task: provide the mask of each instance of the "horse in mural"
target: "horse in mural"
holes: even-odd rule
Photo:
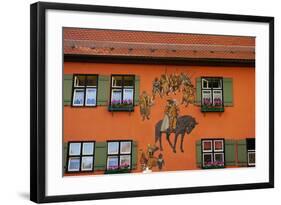
[[[161,131],[162,120],[156,123],[155,128],[155,142],[156,144],[159,140],[160,150],[163,150],[162,145],[162,133],[166,133],[166,137],[169,144],[173,150],[174,153],[176,153],[176,146],[179,135],[181,135],[181,142],[180,146],[181,152],[184,152],[183,147],[183,142],[185,134],[190,134],[197,124],[198,124],[193,116],[185,115],[183,116],[178,117],[176,127],[176,129],[172,131],[171,132],[169,128],[165,131]],[[175,133],[174,144],[170,141],[170,137],[171,133]]]

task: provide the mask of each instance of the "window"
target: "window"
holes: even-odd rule
[[[132,149],[132,141],[108,141],[107,144],[107,170],[127,169],[131,169]]]
[[[68,161],[67,170],[68,172],[93,171],[94,160],[95,142],[69,142],[68,157]]]
[[[255,140],[254,138],[250,138],[246,140],[247,144],[247,156],[248,166],[255,166]]]
[[[72,106],[80,107],[82,106],[93,107],[97,105],[97,94],[98,80],[98,76],[96,75],[74,75],[73,88],[73,95]]]
[[[134,101],[135,79],[135,75],[112,75],[111,78],[111,92],[110,109],[113,110],[131,110],[133,109]]]
[[[202,148],[202,167],[205,168],[219,168],[224,167],[225,163],[225,154],[224,143],[224,139],[204,139],[201,144]]]
[[[223,97],[223,87],[222,78],[218,77],[203,77],[201,82],[202,90],[201,88],[202,96],[201,103],[202,107],[202,111],[223,111],[223,104],[224,106]]]

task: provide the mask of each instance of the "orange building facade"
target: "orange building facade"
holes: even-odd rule
[[[64,68],[64,143],[65,153],[63,167],[65,175],[103,174],[152,171],[172,171],[217,168],[248,167],[255,166],[255,80],[254,53],[255,39],[251,37],[239,37],[178,34],[170,34],[143,32],[115,31],[115,34],[105,30],[77,29],[64,29],[64,53],[65,57]],[[155,85],[155,79],[159,79],[160,91],[165,84],[160,82],[161,76],[173,76],[178,79],[182,76],[188,76],[190,80],[189,85],[194,89],[188,105],[183,101],[184,95],[182,79],[179,88],[163,94],[156,93],[154,99]],[[173,101],[178,110],[175,116],[177,125],[170,133],[170,145],[166,133],[162,129],[165,116],[165,110],[169,101]],[[144,92],[150,97],[151,104],[147,105],[142,101]],[[181,131],[175,144],[175,137],[178,128],[183,130],[183,138]],[[129,105],[119,105],[112,104],[119,100],[121,104],[126,101]],[[157,132],[161,134],[162,148]],[[157,123],[162,120],[161,126],[157,129]]]

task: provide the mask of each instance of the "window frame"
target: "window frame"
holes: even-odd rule
[[[256,161],[255,159],[255,163],[250,163],[249,160],[249,154],[255,154],[255,158],[256,156],[256,150],[255,145],[254,147],[255,149],[249,149],[248,146],[248,141],[250,140],[254,140],[254,143],[256,143],[255,140],[255,138],[247,138],[246,141],[247,157],[247,166],[250,167],[255,167],[256,165]]]
[[[134,111],[135,101],[135,89],[136,75],[132,74],[112,74],[110,78],[110,92],[109,107],[109,111]],[[133,89],[133,100],[132,107],[127,107],[114,109],[112,105],[112,94],[113,90],[121,90],[121,100],[122,104],[123,104],[124,90],[125,89]],[[129,88],[126,86],[124,86],[124,77],[133,77],[133,86]],[[122,78],[122,85],[117,87],[114,87],[113,84],[113,78],[117,76],[121,76]]]
[[[68,141],[67,155],[66,166],[65,173],[81,173],[90,172],[94,172],[95,155],[96,145],[96,141],[92,141],[93,140],[89,141]],[[92,169],[90,170],[83,170],[82,167],[82,161],[83,157],[92,157]],[[75,170],[73,171],[69,170],[70,158],[79,158],[79,170]],[[70,150],[70,147],[72,143],[79,143],[80,145],[80,151],[79,155],[71,155],[69,154]],[[91,154],[83,154],[83,149],[84,143],[93,143],[93,153]]]
[[[208,111],[212,111],[223,112],[224,110],[224,92],[223,81],[223,77],[219,76],[202,76],[201,79],[201,111],[205,112]],[[206,107],[203,102],[203,92],[206,91],[210,91],[211,99],[211,105]],[[220,91],[221,93],[221,95],[222,103],[220,107],[215,106],[214,103],[214,91]],[[219,84],[221,85],[220,88],[213,88],[213,86],[209,87],[209,86],[209,81],[213,81],[217,79],[218,81],[219,79],[221,83]],[[203,87],[204,81],[208,81],[207,88]]]
[[[219,167],[221,168],[225,168],[225,139],[223,138],[205,138],[201,139],[201,168],[204,169],[212,168],[213,167],[209,167],[205,166],[204,157],[204,155],[208,155],[211,154],[212,159],[211,157],[212,164],[215,160],[215,155],[218,154],[223,154],[223,166]],[[222,141],[223,145],[223,147],[222,145],[223,150],[215,150],[215,141]],[[206,150],[204,150],[204,142],[209,142],[207,141],[211,141],[211,149],[210,151]]]
[[[88,107],[86,108],[93,107],[97,107],[98,101],[98,89],[99,75],[97,74],[73,74],[72,87],[71,108],[72,107],[79,108],[83,108]],[[92,88],[96,88],[96,104],[94,105],[87,105],[86,100],[87,93],[87,89],[91,89]],[[75,105],[73,101],[74,101],[75,91],[76,90],[83,90],[84,96],[82,97],[84,97],[83,101],[83,105]],[[75,85],[75,81],[77,76],[85,76],[85,85],[83,86],[77,86]],[[97,80],[97,85],[95,86],[87,86],[87,77],[89,77],[90,76],[95,76]]]
[[[129,155],[130,157],[130,165],[128,169],[128,170],[132,170],[132,165],[133,149],[133,140],[110,140],[106,141],[107,143],[106,161],[106,167],[105,171],[109,171],[112,170],[108,168],[108,158],[111,157],[117,157],[118,159],[118,168],[117,170],[121,169],[120,168],[120,164],[121,156],[127,156]],[[125,154],[121,154],[121,142],[130,142],[131,144],[130,154]],[[116,154],[108,154],[108,143],[118,143],[118,153]]]

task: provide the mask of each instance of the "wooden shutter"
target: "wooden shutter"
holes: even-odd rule
[[[196,162],[197,166],[201,168],[202,166],[202,161],[201,146],[201,140],[197,140],[199,141],[196,141]]]
[[[195,104],[197,105],[201,105],[201,78],[196,78],[196,95]]]
[[[232,166],[236,165],[236,161],[235,152],[236,154],[235,148],[235,144],[236,146],[235,140],[225,140],[225,165],[228,166]]]
[[[63,172],[64,174],[67,170],[67,156],[68,152],[67,154],[68,150],[68,144],[69,143],[65,142],[63,148]]]
[[[64,84],[63,88],[64,102],[65,107],[67,105],[71,105],[72,93],[72,89],[73,75],[71,74],[64,74]]]
[[[135,76],[135,86],[134,101],[134,105],[138,105],[139,103],[140,88],[140,77],[139,76]]]
[[[238,160],[238,166],[247,166],[247,146],[246,139],[242,139],[244,140],[238,140],[237,144]]]
[[[104,106],[106,106],[108,104],[110,93],[110,76],[99,75],[98,78],[98,86],[97,101],[97,105]]]
[[[232,78],[223,78],[223,92],[224,102],[224,106],[233,106],[233,82]]]
[[[132,169],[137,169],[138,155],[138,151],[137,147],[138,149],[137,143],[138,142],[134,141],[132,143]]]
[[[95,171],[100,170],[106,170],[107,154],[107,142],[96,142],[95,145],[94,163],[94,169]]]

